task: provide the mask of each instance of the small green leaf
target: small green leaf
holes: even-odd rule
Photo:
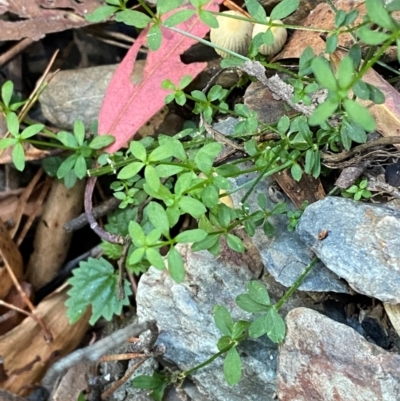
[[[189,214],[195,218],[201,218],[199,217],[205,213],[206,213],[206,209],[204,205],[199,201],[193,198],[186,196],[185,196],[181,198],[179,202],[179,206],[184,213],[188,213]]]
[[[242,309],[247,312],[254,313],[264,312],[268,310],[270,308],[265,305],[260,304],[252,299],[249,294],[242,294],[236,297],[236,304]]]
[[[233,385],[237,384],[240,380],[241,376],[242,364],[239,354],[235,347],[232,347],[228,352],[224,361],[224,375],[226,380],[229,385]]]
[[[248,293],[251,299],[256,302],[263,305],[269,306],[270,304],[270,300],[269,295],[265,287],[261,282],[253,280],[253,281],[248,282],[247,287]]]
[[[157,0],[157,12],[160,14],[164,14],[177,8],[182,4],[183,0]]]
[[[285,339],[286,329],[284,321],[280,314],[276,310],[275,308],[270,308],[266,315],[266,324],[267,330],[266,335],[275,343],[280,343]]]
[[[255,19],[261,21],[267,22],[266,12],[259,2],[256,0],[245,0],[246,7],[250,15]]]
[[[145,168],[145,172],[144,172],[146,183],[153,191],[157,192],[159,189],[161,184],[160,179],[155,168],[151,165],[147,165]]]
[[[160,270],[164,270],[165,266],[164,261],[158,250],[154,248],[149,248],[147,249],[146,250],[146,257],[149,262],[156,268]]]
[[[74,135],[76,139],[79,146],[82,146],[85,138],[85,129],[83,121],[79,120],[76,120],[74,123]]]
[[[161,45],[162,39],[162,33],[160,27],[157,25],[152,25],[149,30],[147,34],[147,41],[149,49],[154,51],[158,50]]]
[[[158,203],[154,202],[150,202],[146,209],[147,216],[154,227],[159,229],[164,233],[168,233],[169,231],[169,223],[167,214],[164,208]]]
[[[207,236],[207,232],[201,229],[193,229],[191,230],[187,230],[182,232],[175,237],[175,241],[179,243],[187,243],[203,241]]]
[[[12,112],[6,114],[6,118],[7,128],[10,133],[15,137],[17,137],[19,134],[19,122],[18,118],[16,114]]]
[[[354,71],[354,65],[352,60],[349,56],[345,56],[341,61],[338,68],[338,83],[341,89],[348,89],[352,83]]]
[[[396,24],[386,9],[382,0],[366,0],[365,5],[367,9],[369,18],[377,25],[390,31],[396,28]]]
[[[366,26],[364,26],[357,30],[357,34],[362,41],[368,45],[372,45],[373,46],[378,45],[386,41],[389,37],[389,35],[385,33],[371,30]]]
[[[76,175],[79,179],[81,179],[86,176],[87,168],[87,166],[85,158],[81,155],[79,155],[76,160],[74,168],[74,171]]]
[[[135,377],[131,382],[133,386],[140,389],[144,389],[153,390],[159,387],[163,384],[167,382],[167,380],[166,376],[155,371],[154,370],[153,376],[142,375],[140,376]]]
[[[253,338],[258,338],[267,333],[268,327],[267,329],[266,318],[266,314],[263,314],[254,319],[249,328],[249,336]]]
[[[215,29],[219,27],[219,25],[218,21],[214,15],[210,12],[206,10],[199,10],[198,13],[200,20],[210,27]]]
[[[93,23],[100,22],[106,19],[119,10],[119,7],[105,5],[99,7],[95,9],[93,13],[89,14],[86,15],[86,20]]]
[[[137,141],[131,141],[129,147],[129,149],[133,156],[142,162],[145,162],[147,153],[146,154],[146,149],[143,145],[143,144]]]
[[[171,246],[170,250],[169,250],[167,258],[168,266],[168,270],[172,279],[177,283],[179,283],[183,282],[185,275],[185,270],[183,261],[182,257],[179,252],[174,248],[176,247]]]
[[[122,168],[119,172],[117,176],[118,179],[128,179],[133,177],[144,167],[144,163],[140,162],[133,162]]]
[[[79,146],[77,140],[75,136],[69,132],[63,131],[61,131],[57,133],[57,138],[63,145],[68,147],[71,148],[78,148]]]
[[[173,144],[166,144],[158,147],[149,154],[148,160],[153,162],[155,161],[159,161],[172,157],[174,154]]]
[[[319,84],[324,87],[332,91],[337,91],[337,83],[336,79],[328,62],[325,58],[317,57],[312,62],[311,66],[314,74]],[[325,103],[319,106],[327,104]]]
[[[192,245],[191,249],[195,252],[212,248],[215,244],[219,242],[220,236],[219,234],[210,234],[202,241],[197,242]]]
[[[1,91],[2,99],[4,104],[7,108],[9,107],[13,92],[14,89],[14,85],[12,81],[11,80],[7,80],[2,86]]]
[[[219,201],[219,192],[218,188],[214,185],[208,185],[203,191],[201,195],[202,202],[203,202],[205,206],[211,209],[217,205]]]
[[[97,136],[90,142],[89,147],[96,150],[104,148],[111,144],[115,141],[115,137],[111,135],[101,135]]]
[[[241,320],[240,320],[236,322],[235,323],[232,330],[232,338],[237,339],[239,339],[242,335],[245,330],[250,326],[250,322]]]
[[[232,333],[232,331],[234,324],[233,320],[229,312],[225,306],[219,305],[214,306],[213,315],[215,324],[220,331],[223,335],[230,336]]]
[[[21,138],[23,139],[27,139],[39,133],[44,127],[44,125],[42,124],[35,124],[25,128],[21,134]]]
[[[122,22],[126,24],[127,25],[133,26],[140,29],[147,27],[148,24],[152,21],[150,17],[145,14],[144,13],[133,10],[123,10],[125,11],[118,12],[115,17],[116,22]]]
[[[375,121],[370,113],[366,107],[354,101],[349,99],[345,99],[343,103],[345,109],[351,118],[358,124],[367,131],[371,132],[375,131],[376,127]]]
[[[230,347],[232,343],[232,338],[229,336],[223,336],[218,340],[217,347],[219,351],[222,351]]]
[[[193,78],[191,75],[187,75],[183,76],[179,83],[179,87],[180,89],[184,89],[186,87],[192,82]]]
[[[299,8],[300,0],[283,0],[275,6],[270,15],[270,19],[273,20],[280,20],[285,18],[291,14]]]
[[[77,158],[77,154],[72,154],[66,159],[62,162],[57,171],[57,178],[63,178],[67,176],[67,175],[72,169],[75,163]]]
[[[228,247],[235,251],[239,253],[243,253],[245,251],[245,247],[241,239],[238,237],[232,234],[227,233],[229,234],[226,235]]]
[[[142,247],[146,245],[145,235],[142,228],[138,223],[134,221],[130,221],[129,223],[128,230],[133,243],[136,247]]]
[[[325,52],[330,54],[334,52],[335,52],[336,49],[338,44],[338,36],[337,34],[333,34],[333,35],[328,36],[326,41]]]
[[[338,101],[328,100],[323,103],[319,105],[316,109],[311,115],[308,120],[310,126],[320,125],[324,123],[327,119],[333,116],[339,105]]]
[[[23,171],[25,166],[25,159],[24,150],[22,144],[18,142],[19,143],[16,143],[12,151],[12,159],[15,166],[18,171]]]
[[[65,303],[68,308],[67,315],[71,324],[76,323],[85,312],[88,306],[92,304],[92,314],[89,323],[93,325],[102,315],[106,320],[110,321],[114,314],[121,314],[123,306],[129,304],[129,297],[132,293],[128,282],[124,279],[124,288],[125,296],[121,301],[117,295],[117,291],[118,275],[115,274],[114,267],[103,258],[97,259],[90,258],[86,261],[80,263],[78,268],[73,269],[73,277],[67,281],[72,287],[68,292],[69,298]]]
[[[195,10],[182,10],[175,13],[169,17],[164,21],[163,25],[167,27],[173,27],[181,23],[186,21],[192,17],[195,13]]]
[[[135,249],[130,255],[128,260],[130,265],[135,265],[139,263],[142,260],[145,253],[145,248],[143,247],[142,247]]]
[[[302,170],[299,164],[296,163],[292,165],[291,170],[291,174],[294,179],[298,182],[301,180],[302,174]]]
[[[4,139],[0,139],[0,149],[4,149],[11,146],[15,145],[17,143],[18,139],[12,138],[2,138]]]

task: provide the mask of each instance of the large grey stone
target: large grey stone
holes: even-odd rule
[[[328,268],[347,281],[353,289],[360,293],[391,303],[400,303],[400,212],[386,206],[363,203],[337,197],[328,197],[309,206],[305,211],[297,227],[297,232],[305,243],[315,252]],[[324,239],[318,235],[323,232],[328,233]]]
[[[70,70],[60,71],[51,81],[39,98],[43,115],[53,124],[58,127],[65,129],[72,129],[74,122],[78,119],[82,120],[87,128],[97,119],[104,96],[109,83],[116,69],[117,65],[107,65],[74,70]]]
[[[245,254],[236,254],[223,245],[221,255],[217,258],[205,251],[192,253],[189,245],[179,245],[178,249],[182,255],[185,262],[186,276],[184,283],[177,284],[170,278],[167,272],[151,268],[140,280],[137,296],[137,312],[140,321],[152,318],[156,319],[160,330],[158,344],[164,344],[166,348],[165,358],[183,370],[191,368],[209,358],[218,351],[216,344],[221,335],[215,325],[212,316],[214,306],[218,304],[226,306],[235,319],[249,319],[250,315],[237,307],[234,300],[237,295],[246,292],[246,282],[255,278],[250,269],[254,263],[258,263]],[[223,358],[218,358],[211,364],[195,373],[191,378],[195,386],[184,387],[185,391],[196,400],[228,401],[257,400],[274,401],[276,370],[277,346],[263,336],[262,338],[246,340],[239,348],[243,363],[243,378],[234,388],[226,383],[223,374]],[[306,294],[297,292],[280,311],[284,314],[293,307],[304,305],[312,307],[313,302]],[[270,278],[264,281],[271,297],[275,301],[284,294],[285,289]]]
[[[312,310],[303,307],[290,311],[286,318],[287,330],[287,336],[280,351],[277,378],[278,397],[280,401],[398,401],[400,397],[400,356],[387,352],[375,345],[369,343],[354,330],[342,324],[336,322]]]

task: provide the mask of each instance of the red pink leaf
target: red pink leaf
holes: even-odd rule
[[[190,75],[194,78],[206,67],[206,63],[195,63],[186,65],[181,62],[180,55],[197,41],[162,27],[163,38],[161,46],[158,51],[150,51],[147,57],[146,64],[140,84],[132,83],[131,76],[139,49],[146,41],[147,29],[143,30],[117,69],[108,88],[102,105],[99,117],[99,134],[112,134],[115,138],[115,142],[107,148],[108,152],[112,153],[118,150],[132,138],[141,126],[163,107],[165,96],[169,93],[161,88],[161,82],[169,78],[174,84],[178,84],[183,75]],[[204,37],[210,28],[198,19],[197,14],[187,21],[179,25],[178,28],[199,37]],[[223,0],[214,0],[204,8],[213,11],[218,11],[218,6]],[[169,13],[163,17],[168,18]],[[188,6],[180,9],[192,7]]]

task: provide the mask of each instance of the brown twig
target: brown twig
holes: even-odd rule
[[[133,323],[119,330],[91,345],[87,347],[76,350],[67,356],[54,363],[46,373],[42,381],[42,384],[50,393],[52,384],[58,376],[71,367],[81,362],[86,361],[96,362],[97,360],[111,349],[120,345],[130,336],[138,336],[145,331],[149,330],[152,337],[158,338],[158,328],[154,319],[140,324]]]
[[[92,211],[93,217],[96,219],[102,217],[106,215],[117,208],[121,202],[118,198],[112,197],[99,205],[93,208]],[[88,224],[87,215],[83,213],[65,224],[63,228],[68,232],[75,231],[83,227]]]
[[[116,381],[105,391],[101,394],[101,400],[105,400],[115,391],[128,380],[132,375],[145,361],[149,359],[149,355],[141,359],[128,369],[122,378]]]
[[[47,342],[51,342],[53,340],[53,336],[49,330],[45,325],[42,319],[36,313],[36,309],[32,303],[26,295],[24,291],[20,285],[13,272],[6,259],[3,258],[4,265],[5,265],[9,275],[15,286],[20,294],[22,299],[32,312],[29,315],[35,320],[42,329],[44,333],[44,336]]]
[[[29,38],[24,38],[24,39],[20,41],[0,56],[0,68],[4,67],[7,63],[11,61],[16,55],[21,52],[34,42],[35,41]]]

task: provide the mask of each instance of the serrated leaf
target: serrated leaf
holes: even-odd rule
[[[234,324],[233,320],[229,312],[225,306],[221,305],[216,305],[213,310],[213,316],[215,324],[220,331],[223,335],[230,336],[232,333],[232,331]]]
[[[228,352],[225,358],[224,363],[224,375],[226,380],[229,385],[233,385],[237,384],[240,380],[241,376],[242,364],[239,353],[234,346]]]
[[[128,281],[124,280],[124,286],[125,296],[122,300],[118,299],[117,292],[117,288],[118,278],[112,265],[103,258],[97,259],[89,258],[88,261],[80,263],[79,268],[73,269],[73,277],[67,281],[72,287],[68,292],[69,298],[66,303],[67,308],[68,306],[67,315],[71,324],[75,323],[85,312],[88,306],[92,305],[92,314],[89,323],[93,325],[100,317],[104,317],[106,320],[110,321],[114,314],[121,314],[123,306],[129,304],[128,296],[132,294]]]

